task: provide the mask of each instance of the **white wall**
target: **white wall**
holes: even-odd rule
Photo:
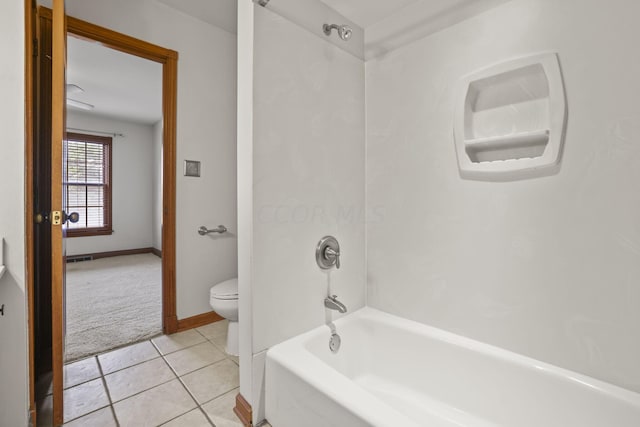
[[[145,124],[135,123],[68,110],[67,115],[67,128],[71,128],[120,133],[125,136],[112,137],[112,226],[114,231],[113,235],[68,238],[66,241],[67,255],[73,255],[152,247],[153,241],[152,219],[153,215],[153,170],[154,166],[153,145],[153,127]]]
[[[368,303],[377,308],[521,353],[640,392],[640,221],[640,108],[637,103],[640,62],[635,43],[640,37],[637,19],[640,14],[640,3],[622,0],[604,2],[597,0],[516,0],[367,63],[367,201],[369,209],[378,208],[385,215],[367,226]],[[463,181],[458,174],[453,139],[454,88],[460,76],[504,59],[542,51],[559,52],[568,95],[569,119],[563,166],[557,176],[506,183]]]
[[[4,263],[9,269],[0,280],[0,305],[4,304],[4,316],[0,317],[0,342],[2,346],[0,353],[0,426],[26,426],[28,421],[28,382],[27,365],[28,361],[26,315],[25,274],[24,177],[24,27],[24,2],[9,2],[3,5],[3,11],[0,15],[0,49],[3,53],[4,60],[0,67],[0,92],[3,96],[3,101],[0,105],[0,129],[2,129],[2,141],[0,145],[0,238],[4,238],[4,259],[0,264]]]
[[[163,124],[161,120],[153,125],[152,158],[152,204],[152,247],[160,251],[162,250],[162,218],[163,186]]]
[[[252,299],[251,295],[253,239],[253,75],[254,35],[254,3],[250,0],[238,0],[238,28],[237,69],[238,73],[237,88],[237,161],[238,173],[237,184],[238,206],[238,228],[244,231],[238,237],[239,336],[239,370],[240,394],[251,404],[253,393],[252,388],[253,342]]]
[[[316,35],[262,7],[255,7],[253,119],[253,245],[251,278],[254,364],[253,407],[257,415],[262,409],[259,397],[264,358],[264,350],[286,339],[318,326],[337,316],[335,312],[328,313],[322,302],[329,292],[338,296],[352,313],[365,304],[364,167],[365,150],[364,129],[364,61],[327,42],[321,31],[321,18],[319,16]],[[341,269],[327,274],[316,265],[315,247],[324,235],[335,235],[341,246]]]
[[[176,229],[177,249],[177,316],[181,319],[210,311],[208,293],[212,284],[237,276],[236,210],[236,36],[153,0],[115,0],[107,2],[96,0],[66,0],[67,10],[70,15],[161,46],[178,51],[177,173],[177,225]],[[184,159],[202,161],[202,176],[198,178],[182,177]],[[213,227],[219,224],[225,224],[231,232],[223,236],[200,237],[196,229],[202,225]]]

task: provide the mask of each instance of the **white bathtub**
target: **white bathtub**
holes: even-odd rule
[[[329,326],[323,326],[273,347],[267,352],[265,408],[267,418],[274,427],[382,426],[389,427],[431,426],[588,427],[640,427],[640,395],[594,379],[497,348],[369,308],[365,308],[337,321],[337,331],[343,340],[338,354],[331,353],[328,346],[330,331]]]

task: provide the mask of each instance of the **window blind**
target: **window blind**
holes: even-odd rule
[[[69,230],[111,229],[110,218],[110,193],[109,188],[110,146],[111,138],[84,136],[76,134],[69,134],[65,146],[65,172],[66,208],[67,212],[79,212],[80,220],[76,223],[68,223]]]

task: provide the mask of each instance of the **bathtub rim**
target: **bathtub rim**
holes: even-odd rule
[[[605,398],[619,401],[636,408],[640,411],[640,393],[564,368],[560,367],[502,348],[412,320],[400,317],[368,306],[366,306],[333,322],[338,332],[344,323],[356,321],[371,321],[380,323],[443,342],[494,358],[502,362],[511,364],[527,370],[535,370],[546,376],[553,377],[559,381],[563,381],[580,388],[586,387]],[[320,357],[307,349],[307,341],[326,334],[327,341],[330,335],[329,325],[325,324],[271,347],[267,352],[267,361],[271,359],[284,366],[335,401],[341,403],[336,397],[348,398],[348,396],[335,392],[348,389],[352,393],[365,391],[348,377],[323,361]],[[336,386],[327,387],[326,376],[322,381],[314,374],[316,370],[309,369],[309,355],[313,361],[313,368],[324,369],[331,373],[331,378]],[[361,414],[348,408],[353,413]],[[380,400],[381,404],[388,405]]]

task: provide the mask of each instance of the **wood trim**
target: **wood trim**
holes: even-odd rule
[[[68,32],[79,38],[92,42],[98,42],[113,49],[157,62],[165,63],[168,58],[178,60],[178,52],[158,46],[136,38],[75,18],[69,16],[67,19]],[[39,15],[51,19],[51,9],[44,7],[40,7]]]
[[[52,42],[51,38],[52,24],[51,20],[37,16],[36,34],[37,38],[37,55],[34,59],[35,74],[34,87],[34,109],[35,119],[33,141],[33,186],[30,194],[33,199],[33,210],[30,214],[51,212],[51,113],[52,109],[51,100],[51,68]],[[50,372],[52,368],[52,317],[51,243],[52,227],[48,224],[36,224],[32,215],[33,227],[33,261],[34,267],[32,272],[34,281],[33,294],[34,311],[32,320],[34,327],[35,382],[44,372]]]
[[[52,101],[51,134],[51,207],[53,211],[62,210],[63,206],[62,191],[63,139],[66,128],[65,123],[65,102],[66,90],[65,86],[66,44],[65,5],[64,0],[53,0],[52,33],[52,65],[51,72],[52,78],[51,97]],[[51,229],[51,245],[52,321],[52,340],[53,392],[52,417],[54,426],[62,425],[64,417],[63,408],[64,322],[64,256],[63,245],[64,231],[62,225],[53,225]]]
[[[162,258],[162,251],[154,247],[151,248],[151,253],[152,253],[158,257]]]
[[[204,313],[184,319],[177,320],[177,332],[181,332],[187,330],[199,327],[219,321],[223,320],[225,319],[216,313],[216,312],[212,311],[210,312]]]
[[[111,257],[132,255],[141,254],[153,253],[154,248],[148,247],[146,248],[140,248],[123,250],[103,252],[72,255],[67,255],[67,262],[72,262],[76,258],[91,257],[94,259],[98,259]]]
[[[36,77],[34,61],[35,50],[33,41],[37,40],[36,27],[36,7],[35,0],[24,0],[25,14],[25,192],[25,282],[27,297],[28,335],[29,396],[29,414],[32,425],[37,425],[36,413],[35,390],[35,331],[33,319],[35,315],[34,284],[34,224],[33,220],[34,206],[33,184],[34,180],[34,161],[33,157],[35,132],[35,81]]]
[[[163,331],[164,334],[172,334],[177,332],[178,330],[178,322],[177,315],[173,314],[175,315],[164,316]],[[170,331],[171,332],[166,332],[166,331]]]
[[[236,406],[232,409],[236,415],[240,420],[244,427],[252,427],[252,407],[244,398],[239,392],[236,397]]]
[[[37,426],[37,411],[35,405],[35,401],[33,404],[33,408],[30,408],[29,411],[29,426]]]
[[[168,335],[177,331],[176,291],[176,274],[175,263],[176,257],[176,165],[177,95],[177,54],[172,57],[167,57],[163,67],[163,193],[163,215],[162,239],[163,269],[162,273],[163,281],[163,314],[165,318],[163,326],[163,332]]]
[[[90,237],[99,236],[108,236],[112,235],[114,231],[113,231],[111,226],[103,228],[75,229],[68,229],[66,233],[66,238]]]

